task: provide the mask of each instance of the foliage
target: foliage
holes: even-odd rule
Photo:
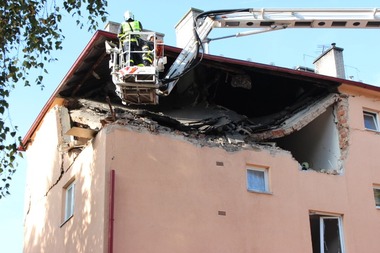
[[[0,199],[9,194],[10,181],[13,175],[16,171],[16,157],[22,153],[17,149],[21,144],[21,138],[17,136],[17,127],[9,127],[6,121],[6,115],[10,106],[7,101],[11,90],[17,85],[21,85],[30,86],[32,83],[43,87],[43,75],[48,73],[44,64],[57,60],[51,54],[56,50],[61,50],[64,36],[60,27],[65,14],[69,14],[68,17],[74,17],[78,26],[82,27],[87,26],[89,31],[96,29],[98,25],[98,20],[105,21],[107,13],[105,10],[107,6],[107,0],[67,0],[62,2],[53,0],[2,0],[0,4],[0,62],[1,66],[0,77],[0,179]],[[40,74],[34,81],[29,80],[31,71],[38,70]]]

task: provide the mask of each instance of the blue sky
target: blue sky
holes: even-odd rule
[[[352,76],[353,80],[380,86],[380,75],[378,59],[380,59],[380,30],[350,30],[290,29],[245,37],[228,39],[212,42],[210,46],[210,53],[262,63],[291,68],[299,65],[312,67],[312,62],[320,54],[322,46],[328,46],[333,42],[344,49],[344,57],[347,76]],[[154,1],[150,0],[140,1],[123,1],[109,0],[109,20],[121,23],[125,9],[131,10],[142,23],[144,28],[165,33],[165,44],[176,46],[174,27],[186,12],[192,7],[206,11],[213,10],[247,8],[343,8],[380,7],[378,0],[363,0],[359,1],[347,0],[251,0],[234,1],[218,0],[188,0],[180,1],[176,0]],[[13,125],[19,126],[19,135],[24,136],[42,108],[48,99],[88,42],[92,35],[85,30],[80,30],[70,18],[70,15],[66,15],[63,25],[63,31],[66,38],[63,44],[63,50],[54,54],[60,60],[48,66],[49,73],[45,78],[43,91],[38,87],[21,87],[14,90],[11,95],[9,116]],[[0,201],[0,245],[1,252],[22,252],[23,234],[24,195],[26,171],[26,161],[19,158],[19,166],[12,183],[11,196]],[[219,29],[218,34],[230,35],[236,32],[228,29]],[[103,23],[100,28],[104,27]]]

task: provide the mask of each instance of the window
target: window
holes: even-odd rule
[[[366,129],[377,131],[379,130],[378,126],[378,122],[377,113],[365,111],[363,112],[364,120],[364,124]]]
[[[378,187],[373,188],[374,196],[376,207],[380,209],[380,186],[376,186]]]
[[[266,168],[257,168],[251,167],[247,169],[247,188],[249,191],[262,192],[269,192],[268,173],[268,169]]]
[[[72,217],[74,213],[75,191],[75,182],[73,181],[67,185],[64,189],[65,195],[64,216],[64,221],[66,221]]]
[[[342,216],[332,216],[316,214],[312,213],[314,214],[310,214],[310,223],[313,253],[322,253],[337,252],[344,253],[345,251],[343,236],[342,221]]]

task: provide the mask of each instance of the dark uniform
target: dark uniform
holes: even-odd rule
[[[125,53],[125,59],[128,59],[128,53],[126,52],[133,51],[141,51],[140,39],[139,35],[129,35],[130,32],[141,32],[143,28],[140,22],[136,20],[132,20],[131,18],[121,24],[118,36],[119,40],[120,39],[123,46],[123,49]],[[130,66],[135,65],[142,64],[142,54],[140,53],[131,53],[130,58]]]
[[[151,38],[148,38],[148,41],[145,42],[142,48],[142,49],[144,52],[143,57],[143,62],[144,66],[149,66],[153,64],[153,61],[154,57],[152,52],[154,49],[154,40],[151,40]]]

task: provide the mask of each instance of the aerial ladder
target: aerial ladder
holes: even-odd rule
[[[120,70],[114,68],[111,72],[123,78],[115,78],[122,81],[118,83],[114,82],[116,86],[126,86],[132,89],[138,89],[142,86],[151,92],[152,99],[146,102],[149,104],[159,104],[158,100],[159,96],[167,96],[172,91],[179,79],[201,61],[204,51],[203,44],[214,40],[251,35],[290,28],[326,28],[367,29],[380,28],[380,8],[338,9],[249,9],[238,9],[209,11],[201,13],[195,17],[193,25],[193,33],[189,40],[175,61],[166,72],[165,77],[159,80],[158,75],[148,85],[142,85],[140,80],[129,81],[135,74],[120,74]],[[231,35],[212,39],[207,38],[213,28],[247,28],[248,30]],[[121,94],[121,99],[127,103],[134,102],[129,100],[127,94]],[[158,95],[153,100],[153,94]]]

